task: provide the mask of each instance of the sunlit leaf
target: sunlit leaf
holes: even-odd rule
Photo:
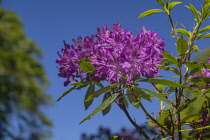
[[[175,2],[171,2],[169,5],[168,10],[171,11],[173,7],[177,5],[182,3],[183,2],[173,1]]]
[[[199,39],[210,38],[210,33],[206,33],[208,34],[202,35],[199,37],[197,38]]]
[[[185,29],[175,29],[176,32],[181,33],[185,35],[189,38],[190,37],[190,33]]]
[[[162,0],[156,0],[160,5],[160,6],[164,7],[164,1]]]
[[[210,29],[210,25],[207,26],[203,28],[198,30],[198,33],[201,33]]]
[[[82,120],[79,124],[83,123],[85,121],[90,119],[98,113],[100,112],[113,103],[116,99],[120,93],[115,93],[111,96],[97,107],[92,113]]]
[[[153,9],[146,11],[139,15],[138,18],[144,17],[147,16],[160,12],[165,12],[163,10],[159,9]]]
[[[190,9],[195,18],[197,23],[201,20],[200,19],[198,12],[199,13],[196,9],[192,4],[189,4],[189,6],[185,6]]]

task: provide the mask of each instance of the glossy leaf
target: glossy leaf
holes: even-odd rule
[[[170,102],[166,99],[167,98],[157,93],[147,89],[141,88],[141,90],[150,95],[151,96],[152,96],[158,99],[159,100],[164,102],[168,104],[169,105],[171,105],[171,102]]]
[[[90,84],[90,85],[86,93],[84,101],[85,110],[87,110],[92,103],[93,101],[93,97],[91,100],[87,101],[86,101],[88,97],[92,95],[94,93],[95,89],[95,84]]]
[[[170,54],[163,51],[162,54],[166,59],[170,61],[174,64],[178,65],[178,62],[176,58]]]
[[[56,101],[56,102],[59,101],[65,96],[77,87],[75,86],[74,86],[68,90],[61,95]]]
[[[184,37],[182,36],[178,39],[177,44],[177,49],[180,56],[181,54],[181,56],[185,54],[188,49],[188,44]]]
[[[146,11],[139,15],[138,18],[144,17],[147,16],[160,12],[165,12],[163,10],[159,9],[153,9]]]
[[[185,86],[178,83],[179,82],[170,81],[172,80],[162,79],[150,78],[148,79],[142,79],[138,81],[141,82],[147,82],[151,83],[160,84],[164,86],[173,87],[179,87],[184,88]]]
[[[102,110],[103,117],[104,116],[108,113],[109,113],[109,112],[111,109],[111,105],[107,106],[104,110]],[[106,101],[111,95],[111,93],[110,92],[106,92],[105,94],[102,102]]]
[[[116,99],[120,93],[115,93],[111,96],[97,107],[92,113],[82,120],[79,124],[83,123],[85,121],[90,119],[98,113],[100,112],[113,103]]]

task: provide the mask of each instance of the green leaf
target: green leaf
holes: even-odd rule
[[[151,96],[152,96],[158,99],[159,100],[164,102],[168,104],[169,105],[173,104],[167,100],[166,97],[163,96],[157,93],[150,90],[149,90],[142,88],[141,89],[141,90],[150,95]]]
[[[140,105],[138,104],[140,100],[139,98],[139,100],[137,99],[136,98],[134,95],[133,91],[132,91],[128,89],[127,92],[127,96],[129,101],[134,107],[139,108]]]
[[[181,119],[182,122],[190,122],[201,117],[199,116],[202,116],[202,113],[186,114],[185,112],[186,115],[183,117]]]
[[[77,87],[75,86],[74,86],[68,90],[62,94],[63,95],[59,97],[56,101],[56,102],[59,101],[65,96]]]
[[[107,106],[104,110],[102,110],[103,117],[104,116],[108,113],[109,113],[109,112],[111,109],[111,105]],[[102,102],[106,101],[111,95],[111,93],[110,92],[106,92],[105,94]]]
[[[164,88],[164,85],[158,84],[156,86],[160,92],[163,92]]]
[[[190,70],[193,70],[197,68],[201,68],[201,66],[199,63],[195,62],[186,61],[185,64]],[[202,73],[201,69],[195,73],[202,75]]]
[[[160,5],[160,6],[164,7],[164,1],[162,0],[156,0]]]
[[[204,5],[208,5],[210,2],[210,0],[204,0]]]
[[[190,33],[185,29],[175,29],[176,32],[181,33],[185,35],[189,38],[190,37]]]
[[[94,98],[90,99],[92,100],[86,101],[88,97],[92,95],[94,93],[95,89],[95,84],[90,84],[90,85],[86,93],[84,101],[85,110],[87,110],[92,103]]]
[[[180,56],[181,54],[181,56],[185,54],[188,49],[188,44],[184,37],[182,36],[178,39],[177,44],[177,49]]]
[[[171,11],[173,7],[177,5],[182,3],[183,2],[174,1],[176,2],[171,2],[169,5],[168,10]]]
[[[115,93],[111,96],[97,107],[92,113],[82,120],[79,124],[83,123],[85,121],[90,119],[98,113],[100,112],[113,103],[116,99],[120,93]]]
[[[115,87],[118,83],[114,83],[116,84],[112,84],[106,87],[103,87],[96,91],[88,97],[85,101],[86,102],[92,100],[94,98],[96,98],[100,96],[101,94],[106,92],[110,90]]]
[[[166,66],[162,66],[161,65],[160,70],[164,70],[168,71],[169,70],[173,72],[178,75],[180,74],[180,72],[177,68]]]
[[[201,33],[210,29],[210,25],[207,26],[203,28],[198,30],[198,33]]]
[[[200,21],[199,13],[193,5],[189,3],[189,7],[186,7],[190,9],[195,18],[197,23]]]
[[[198,46],[194,45],[193,44],[192,49],[196,52],[200,51]]]
[[[85,71],[85,72],[90,73],[92,74],[94,70],[94,66],[89,62],[87,62],[83,60],[82,60],[78,63],[80,64],[80,68]]]
[[[162,140],[166,140],[172,137],[173,136],[169,136],[167,137],[160,139]]]
[[[190,71],[190,73],[185,75],[184,79],[187,80],[189,77],[198,72],[201,71],[201,68],[197,67],[195,68],[194,69]]]
[[[210,92],[210,88],[206,90],[200,93],[201,94],[197,97],[197,101],[198,100],[205,94]]]
[[[203,127],[192,129],[179,130],[180,132],[187,131],[192,131],[204,129],[210,128],[210,126],[207,126]]]
[[[79,86],[93,84],[97,84],[99,82],[95,80],[88,80],[86,81],[81,81],[74,83],[70,84],[72,85]]]
[[[170,111],[169,110],[165,110],[161,112],[160,117],[158,120],[158,121],[163,127],[165,124],[165,119],[168,118],[169,114],[170,116]]]
[[[206,33],[208,34],[202,35],[199,37],[197,38],[199,39],[210,38],[210,33]]]
[[[159,135],[155,135],[152,139],[152,140],[156,140],[160,135],[159,133]]]
[[[162,79],[151,78],[147,79],[141,79],[137,81],[142,82],[146,82],[158,84],[165,86],[172,87],[177,87],[184,88],[185,86],[178,83],[179,82],[170,81],[172,80]]]
[[[162,50],[162,55],[168,60],[172,62],[174,64],[178,65],[178,62],[176,58],[170,54],[163,51]]]
[[[160,12],[165,12],[163,10],[159,9],[153,9],[146,11],[139,15],[138,18],[144,17],[147,16]]]
[[[152,102],[151,98],[150,100],[150,95],[147,94],[140,89],[142,88],[136,88],[132,91],[135,92],[137,97],[141,99],[141,98],[145,99],[150,102]]]

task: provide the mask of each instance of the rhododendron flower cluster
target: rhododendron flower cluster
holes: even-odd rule
[[[93,74],[96,78],[105,79],[109,82],[113,83],[117,82],[123,78],[127,85],[131,84],[135,76],[143,76],[149,78],[151,78],[158,74],[158,69],[157,65],[162,61],[163,56],[161,53],[164,49],[165,44],[163,39],[157,39],[157,33],[152,31],[147,31],[144,26],[135,38],[133,37],[132,32],[121,28],[121,24],[120,23],[114,24],[111,30],[106,27],[108,26],[103,26],[102,31],[99,27],[96,34],[89,37],[85,37],[83,41],[80,36],[77,41],[73,40],[74,45],[69,45],[64,42],[65,48],[61,50],[61,53],[58,53],[61,59],[56,61],[60,66],[59,70],[59,76],[67,79],[64,84],[66,87],[70,82],[75,81],[79,78],[83,79],[91,74],[86,74],[80,67],[79,62],[84,59],[89,61],[93,65],[95,69]]]

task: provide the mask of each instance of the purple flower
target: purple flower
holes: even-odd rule
[[[61,59],[56,61],[60,66],[59,71],[59,76],[67,79],[65,83],[65,86],[72,81],[77,81],[77,78],[83,79],[84,71],[80,69],[78,62],[83,59],[88,59],[95,68],[94,75],[96,78],[105,79],[109,82],[114,83],[118,82],[119,80],[124,81],[127,85],[131,84],[135,77],[143,76],[149,78],[154,77],[154,75],[158,74],[158,69],[157,65],[162,61],[163,56],[161,53],[164,49],[165,44],[163,39],[157,39],[157,33],[152,31],[147,31],[144,26],[136,37],[133,37],[132,32],[121,28],[121,24],[119,22],[118,24],[114,24],[111,30],[104,25],[102,29],[98,28],[96,36],[86,37],[83,42],[81,37],[78,38],[78,41],[73,40],[74,45],[69,45],[65,43],[65,48],[61,50],[62,54],[58,53]]]
[[[125,29],[121,29],[121,24],[114,24],[112,30],[110,30],[104,25],[102,32],[99,28],[97,36],[98,38],[97,46],[94,47],[95,53],[94,59],[90,62],[95,65],[96,71],[96,76],[101,77],[106,77],[107,81],[114,83],[121,79],[125,79],[127,84],[131,83],[135,76],[143,76],[149,78],[154,77],[154,75],[158,74],[158,68],[156,67],[161,61],[163,57],[161,53],[164,49],[163,48],[165,45],[163,39],[157,40],[157,33],[150,31],[146,31],[144,26],[137,36],[138,37],[133,37],[132,33]]]

